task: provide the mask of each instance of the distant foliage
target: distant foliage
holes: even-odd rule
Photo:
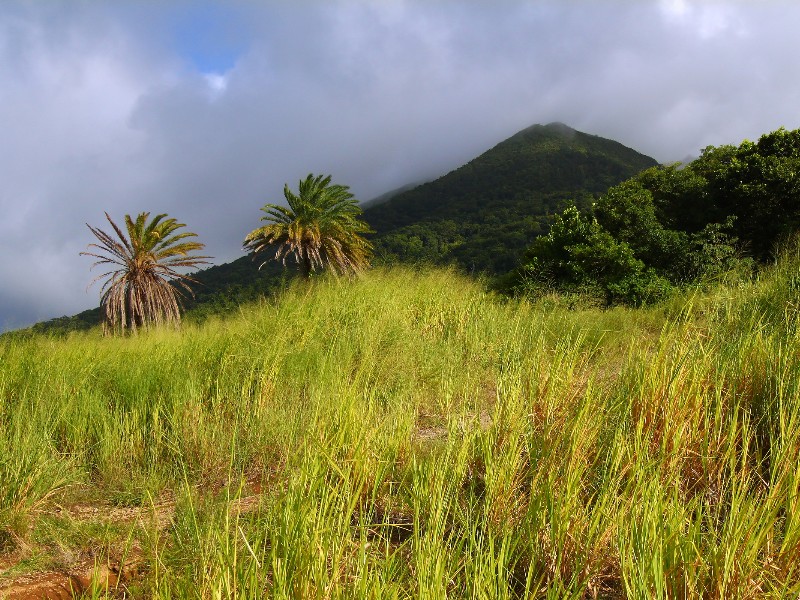
[[[312,272],[318,269],[328,268],[336,274],[354,274],[368,267],[373,245],[361,235],[372,232],[366,223],[358,218],[362,211],[348,187],[331,183],[331,176],[309,174],[306,179],[299,182],[299,192],[296,196],[286,184],[284,188],[284,195],[289,207],[275,204],[266,204],[262,209],[267,215],[260,220],[269,223],[252,231],[245,239],[245,249],[257,253],[270,249],[276,249],[274,257],[285,265],[287,258],[292,257],[299,267],[302,276],[308,278]]]
[[[153,325],[168,324],[177,325],[180,321],[180,291],[193,292],[188,284],[193,279],[175,270],[181,268],[194,268],[207,263],[206,256],[190,255],[195,251],[203,249],[204,244],[194,241],[183,241],[197,234],[187,232],[174,233],[185,225],[164,214],[158,215],[148,222],[149,212],[142,212],[134,221],[129,215],[125,216],[126,233],[106,213],[106,217],[117,237],[86,224],[100,243],[88,245],[91,250],[79,254],[99,259],[91,266],[107,266],[111,269],[97,277],[92,281],[105,280],[101,292],[101,307],[105,331],[123,332]]]
[[[545,288],[572,292],[578,288],[601,295],[607,303],[620,302],[638,304],[654,301],[669,293],[672,288],[719,275],[750,260],[761,263],[771,260],[778,246],[800,229],[800,131],[780,129],[761,137],[757,143],[746,141],[738,146],[707,147],[699,158],[688,165],[673,165],[648,169],[631,179],[611,188],[583,215],[572,207],[557,217],[549,234],[531,245],[510,284],[518,291],[537,292]]]

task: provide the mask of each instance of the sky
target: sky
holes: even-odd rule
[[[199,235],[215,265],[241,257],[243,236],[259,225],[262,204],[281,201],[284,183],[294,186],[309,173],[328,174],[364,201],[405,184],[438,178],[529,125],[559,121],[585,132],[611,138],[666,163],[697,155],[707,145],[736,144],[781,127],[800,128],[800,3],[793,0],[294,0],[251,2],[3,0],[0,13],[0,331],[98,306],[99,292],[88,257],[78,255],[94,240],[86,224],[108,229],[104,211],[120,223],[126,214],[167,213]]]

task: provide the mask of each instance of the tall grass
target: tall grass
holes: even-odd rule
[[[783,598],[800,594],[800,519],[797,508],[800,485],[800,351],[791,286],[800,262],[789,257],[756,282],[731,283],[650,309],[568,310],[495,298],[476,283],[448,271],[377,270],[355,281],[327,280],[291,289],[275,301],[243,307],[237,315],[182,330],[111,339],[92,333],[57,339],[8,340],[0,348],[0,418],[4,436],[0,461],[0,527],[18,537],[51,506],[82,490],[98,502],[146,506],[156,497],[176,496],[177,508],[169,528],[133,531],[151,566],[131,590],[134,596],[165,598]],[[236,500],[256,488],[262,491],[257,511],[241,511]]]

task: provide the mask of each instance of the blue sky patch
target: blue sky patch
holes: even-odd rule
[[[243,14],[237,10],[235,6],[204,2],[183,4],[176,8],[172,16],[173,24],[173,38],[177,51],[181,57],[189,62],[201,73],[225,73],[233,67],[238,59],[248,48],[251,36]]]

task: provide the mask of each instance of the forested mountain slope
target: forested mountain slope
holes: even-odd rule
[[[468,163],[436,180],[397,195],[387,202],[367,209],[363,217],[376,231],[374,239],[379,257],[386,261],[429,260],[441,263],[455,262],[471,271],[506,272],[516,267],[524,250],[536,236],[546,232],[552,214],[561,211],[570,201],[581,207],[588,206],[595,197],[613,186],[658,162],[617,142],[577,131],[561,123],[535,125],[519,132]]]

